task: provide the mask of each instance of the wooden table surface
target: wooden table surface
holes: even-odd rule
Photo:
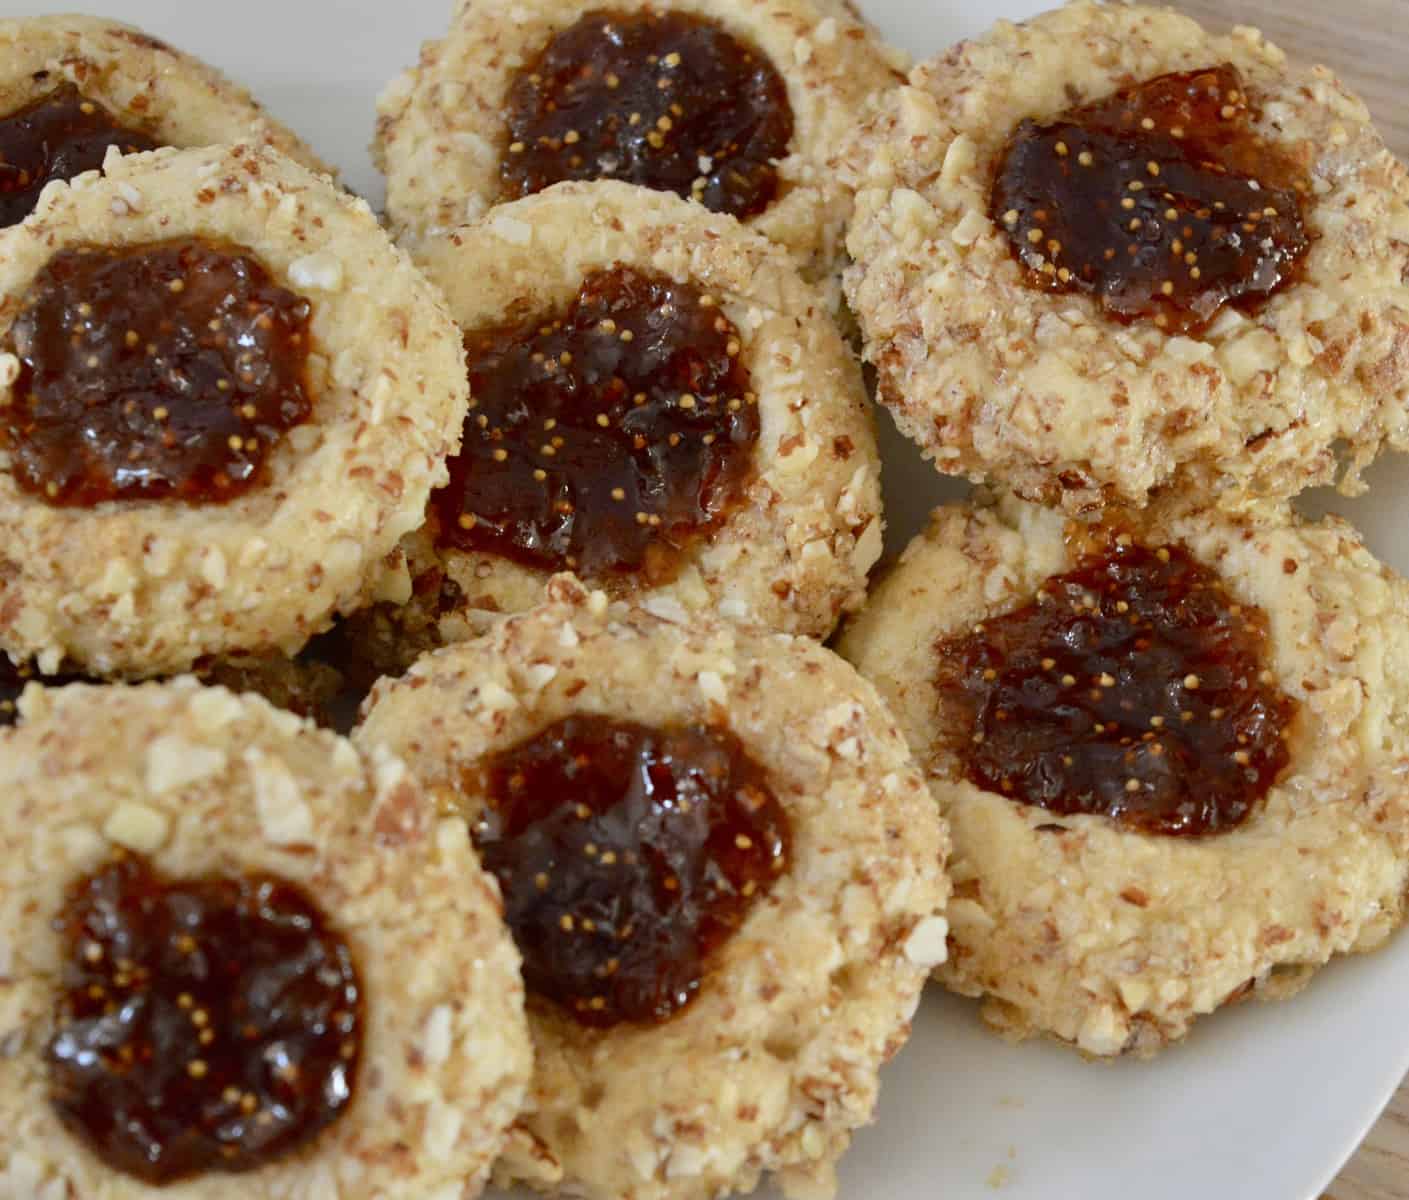
[[[1215,28],[1236,24],[1255,25],[1295,57],[1329,65],[1366,101],[1389,145],[1403,159],[1409,160],[1409,8],[1409,0],[1172,0],[1173,4]],[[1323,1200],[1409,1200],[1409,1082],[1405,1083],[1374,1130],[1327,1192]],[[1409,1022],[1409,1000],[1406,996],[1405,1019]]]

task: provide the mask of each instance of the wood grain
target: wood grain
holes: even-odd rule
[[[1235,24],[1255,25],[1296,58],[1326,63],[1367,102],[1388,144],[1402,158],[1409,158],[1409,85],[1404,81],[1404,63],[1409,60],[1409,0],[1174,0],[1174,5],[1216,29]],[[1324,1200],[1409,1200],[1409,1083],[1405,1083],[1374,1130],[1325,1195]]]
[[[1388,144],[1400,157],[1409,157],[1409,92],[1404,83],[1404,62],[1409,49],[1409,0],[1174,0],[1173,6],[1194,16],[1211,28],[1226,28],[1234,24],[1255,25],[1295,58],[1327,64],[1365,100]]]

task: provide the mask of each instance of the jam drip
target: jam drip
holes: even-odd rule
[[[155,149],[164,144],[139,131],[122,126],[105,108],[82,95],[74,85],[66,82],[44,96],[0,120],[0,228],[16,225],[32,212],[44,187],[53,180],[68,180],[84,172],[100,168],[110,146],[128,154]]]
[[[708,958],[743,922],[751,906],[768,891],[786,865],[790,834],[786,815],[770,791],[763,771],[728,732],[700,727],[659,730],[597,716],[574,716],[558,722],[518,746],[494,757],[487,767],[489,805],[474,833],[485,865],[500,880],[508,923],[524,957],[527,987],[592,1027],[665,1020],[691,1002],[698,991]]]
[[[1297,278],[1311,241],[1304,224],[1305,174],[1289,155],[1251,130],[1254,112],[1235,68],[1224,65],[1200,71],[1165,75],[1122,90],[1106,100],[1067,111],[1048,125],[1025,119],[1014,132],[1001,159],[991,198],[991,216],[1008,231],[1014,253],[1035,287],[1057,292],[1078,291],[1096,296],[1108,314],[1124,322],[1147,317],[1169,332],[1199,332],[1226,303],[1251,314],[1278,290]]]
[[[784,81],[763,52],[706,18],[677,11],[655,12],[648,9],[633,13],[593,10],[553,37],[538,56],[520,70],[509,90],[507,151],[501,161],[501,177],[507,198],[529,195],[563,180],[617,179],[695,199],[712,210],[746,218],[764,211],[778,194],[777,160],[787,156],[794,121]]]
[[[276,284],[249,252],[190,239],[116,249],[85,248],[60,251],[33,282],[3,348],[17,355],[22,363],[10,403],[0,408],[0,435],[11,449],[15,482],[55,505],[90,506],[109,500],[178,499],[194,503],[228,501],[262,480],[264,465],[281,433],[308,420],[312,407],[306,386],[310,303]]]
[[[175,881],[163,879],[143,858],[123,853],[74,885],[57,924],[67,944],[54,1035],[47,1049],[52,1101],[63,1123],[105,1162],[148,1183],[159,1184],[211,1170],[254,1170],[307,1143],[347,1109],[355,1083],[362,1027],[360,983],[346,943],[328,928],[316,904],[295,885],[265,874]]]
[[[1112,550],[1044,583],[1037,602],[986,622],[971,634],[938,643],[940,697],[959,711],[970,736],[955,746],[967,778],[980,787],[1060,814],[1102,814],[1131,830],[1170,835],[1205,835],[1232,829],[1248,817],[1290,759],[1284,739],[1297,704],[1279,689],[1264,664],[1267,620],[1261,610],[1236,603],[1217,576],[1176,545],[1151,549],[1120,540]]]
[[[722,522],[741,496],[759,431],[759,416],[736,330],[710,298],[689,285],[618,266],[589,274],[566,311],[466,335],[472,401],[461,452],[449,463],[450,483],[434,497],[443,545],[498,554],[544,570],[570,568],[587,577],[640,572],[649,584],[665,581],[677,570],[687,548]]]

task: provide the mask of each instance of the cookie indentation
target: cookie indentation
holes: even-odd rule
[[[362,992],[349,947],[326,923],[316,903],[297,886],[265,874],[178,880],[164,879],[140,856],[123,853],[73,885],[58,922],[65,944],[62,983],[48,1052],[52,1102],[63,1123],[107,1164],[150,1183],[161,1184],[210,1170],[254,1170],[307,1143],[346,1110],[353,1095],[361,1046]]]
[[[312,407],[307,380],[311,303],[278,284],[248,251],[191,238],[131,247],[69,249],[55,255],[32,283],[4,345],[22,364],[9,401],[0,411],[0,430],[12,454],[14,478],[21,487],[55,505],[92,506],[107,500],[172,500],[220,504],[259,485],[268,459],[282,433],[308,420]]]
[[[1082,292],[1096,297],[1107,314],[1125,322],[1147,317],[1171,333],[1202,330],[1226,303],[1250,313],[1298,276],[1311,241],[1304,220],[1305,175],[1287,152],[1265,140],[1253,127],[1256,114],[1236,68],[1226,64],[1199,71],[1163,75],[1065,113],[1046,125],[1025,119],[1015,130],[998,164],[989,213],[1007,232],[1015,255],[1035,287],[1056,292]]]
[[[500,881],[509,925],[523,956],[528,990],[561,1006],[581,1023],[597,1027],[666,1020],[696,996],[710,955],[742,924],[752,905],[768,892],[789,862],[789,819],[769,789],[763,770],[728,732],[702,727],[656,729],[599,716],[579,715],[561,720],[510,750],[495,755],[484,770],[489,802],[474,832],[485,865]]]
[[[779,193],[777,161],[787,156],[795,125],[784,80],[761,49],[695,13],[645,10],[633,13],[594,10],[554,36],[537,56],[519,71],[509,90],[507,143],[499,169],[506,198],[519,198],[564,180],[616,179],[693,198],[712,210],[746,218],[765,211]]]
[[[34,208],[43,189],[50,181],[71,179],[80,174],[100,168],[110,146],[125,154],[151,150],[163,145],[145,133],[122,125],[101,105],[82,94],[72,83],[65,82],[54,90],[0,120],[0,227],[8,227],[23,221]]]
[[[957,706],[965,733],[955,747],[968,780],[987,790],[1058,813],[1104,814],[1130,830],[1169,835],[1206,835],[1234,828],[1250,816],[1290,758],[1285,739],[1298,704],[1281,691],[1266,664],[1267,616],[1259,609],[1237,602],[1216,574],[1175,544],[1151,549],[1120,538],[1112,548],[1045,582],[1034,603],[989,620],[963,636],[940,640],[938,684],[942,701]]]
[[[434,496],[442,544],[497,554],[543,570],[571,569],[588,578],[639,573],[649,585],[672,579],[688,549],[720,524],[743,495],[759,433],[759,414],[748,371],[740,360],[741,336],[714,299],[694,286],[619,266],[586,275],[577,298],[558,312],[466,335],[471,397],[461,452],[449,462],[450,482]]]

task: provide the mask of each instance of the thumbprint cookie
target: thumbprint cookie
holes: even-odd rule
[[[530,0],[505,8],[461,0],[446,38],[424,45],[419,63],[392,83],[380,99],[375,153],[388,178],[388,212],[396,225],[415,233],[461,225],[495,204],[535,194],[557,182],[613,179],[679,195],[715,212],[731,214],[792,251],[805,275],[816,281],[833,276],[842,256],[842,229],[851,200],[833,161],[844,134],[873,96],[899,82],[896,61],[846,5],[818,0],[777,0],[766,5],[732,0],[623,1],[598,7],[575,0]]]
[[[17,727],[0,733],[0,791],[6,806],[0,853],[0,1194],[17,1197],[80,1196],[130,1200],[173,1192],[197,1200],[266,1196],[417,1199],[478,1196],[524,1095],[532,1065],[518,955],[505,929],[497,887],[481,869],[462,820],[447,819],[395,758],[369,755],[262,702],[188,680],[172,684],[28,691]]]
[[[1284,497],[1337,477],[1337,445],[1344,448],[1343,490],[1358,490],[1360,471],[1382,447],[1409,448],[1409,184],[1358,100],[1324,67],[1299,67],[1251,28],[1216,37],[1169,9],[1080,1],[1018,26],[1005,22],[918,68],[857,137],[860,183],[846,285],[885,404],[941,471],[1000,482],[1024,496],[1079,512],[1110,502],[1142,503],[1151,490],[1178,476],[1208,493]]]
[[[926,974],[945,952],[946,832],[902,737],[871,688],[840,659],[810,640],[715,623],[668,623],[560,575],[543,607],[502,620],[488,635],[425,656],[403,679],[378,683],[355,740],[393,753],[468,824],[486,868],[500,883],[510,927],[523,955],[536,1066],[530,1097],[495,1178],[595,1200],[702,1199],[751,1190],[771,1171],[789,1197],[830,1194],[835,1161],[875,1109],[878,1067],[902,1045]]]
[[[782,251],[732,222],[673,196],[618,183],[566,184],[495,210],[480,222],[417,244],[418,259],[464,331],[470,398],[460,450],[449,461],[449,482],[431,496],[429,523],[410,551],[415,576],[428,551],[439,556],[462,610],[518,611],[538,602],[552,573],[564,570],[670,617],[708,611],[790,632],[822,637],[863,600],[866,574],[881,552],[879,461],[860,371],[815,290],[803,283]]]
[[[1409,874],[1409,586],[1371,556],[1352,529],[1338,519],[1304,522],[1276,503],[1231,514],[1164,503],[1090,526],[1006,496],[993,503],[938,509],[840,641],[841,652],[874,681],[904,730],[954,831],[950,953],[939,977],[960,994],[985,997],[984,1017],[1008,1036],[1048,1033],[1092,1055],[1149,1054],[1185,1035],[1195,1018],[1249,995],[1276,997],[1293,991],[1333,956],[1377,947],[1401,923]]]
[[[0,648],[50,674],[65,662],[89,674],[169,675],[211,655],[295,650],[333,618],[405,586],[383,562],[421,521],[431,489],[445,482],[445,458],[458,440],[468,398],[459,333],[435,291],[383,233],[367,206],[274,151],[241,145],[107,157],[105,169],[47,189],[33,215],[0,234]]]
[[[102,167],[109,147],[127,154],[165,146],[190,147],[245,141],[268,146],[320,171],[328,170],[294,134],[270,118],[247,92],[204,63],[131,26],[94,17],[65,15],[0,19],[0,228],[18,223],[34,209],[45,186]]]

